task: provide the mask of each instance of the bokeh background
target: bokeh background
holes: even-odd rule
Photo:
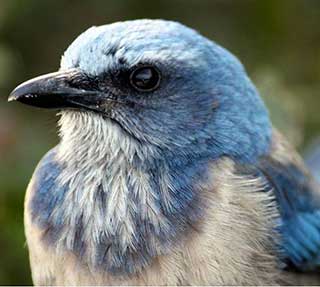
[[[92,0],[88,1],[74,0],[63,1],[55,0],[0,0],[0,281],[0,285],[23,284],[31,284],[28,257],[23,230],[23,202],[25,189],[35,166],[44,153],[58,142],[55,112],[32,109],[17,103],[7,103],[8,94],[18,83],[40,74],[57,70],[59,66],[60,57],[64,50],[79,33],[91,26],[124,20],[139,18],[162,18],[176,20],[193,27],[205,35],[223,45],[237,55],[245,65],[249,74],[256,84],[271,111],[271,116],[274,123],[293,143],[301,152],[315,138],[320,134],[320,0],[161,0],[157,1],[143,0]]]

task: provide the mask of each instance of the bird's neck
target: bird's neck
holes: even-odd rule
[[[67,221],[69,225],[60,242],[70,242],[69,250],[76,246],[86,246],[85,250],[72,250],[83,255],[84,260],[96,266],[100,266],[114,273],[134,273],[151,262],[152,258],[168,251],[188,229],[201,215],[201,211],[197,189],[198,184],[205,180],[206,174],[207,159],[188,160],[177,155],[175,159],[156,156],[158,152],[147,146],[140,146],[123,133],[118,126],[109,121],[109,127],[104,120],[75,113],[71,113],[62,117],[63,123],[61,129],[62,140],[57,153],[57,158],[64,166],[58,180],[63,186],[69,186],[63,204],[58,208],[71,210],[70,217]],[[81,218],[82,231],[79,236],[79,218]],[[75,244],[77,240],[86,244]],[[76,128],[80,123],[83,128]]]

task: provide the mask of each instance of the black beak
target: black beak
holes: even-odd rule
[[[83,82],[83,80],[89,81],[82,73],[74,69],[73,70],[61,71],[40,76],[25,82],[21,84],[13,90],[8,99],[8,101],[18,101],[25,104],[37,107],[51,109],[78,108],[91,110],[100,112],[101,93],[98,91],[92,91],[80,88],[75,84]]]

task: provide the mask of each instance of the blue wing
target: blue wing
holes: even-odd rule
[[[259,169],[269,184],[272,188],[276,198],[281,218],[280,232],[282,237],[281,246],[283,255],[283,259],[286,264],[287,268],[292,267],[301,271],[310,271],[319,268],[320,264],[320,190],[317,190],[318,186],[310,175],[308,175],[300,165],[293,163],[282,163],[270,158],[261,159]]]

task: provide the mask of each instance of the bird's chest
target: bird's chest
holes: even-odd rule
[[[197,202],[192,186],[192,176],[198,176],[194,169],[189,170],[190,176],[179,177],[173,184],[173,178],[165,167],[151,170],[141,169],[129,165],[125,157],[120,155],[109,160],[106,164],[83,165],[81,169],[69,166],[63,167],[53,161],[50,173],[42,175],[30,204],[32,212],[33,221],[44,229],[44,239],[58,251],[70,251],[92,267],[102,268],[112,274],[131,274],[149,265],[154,257],[166,253],[172,247],[178,236],[185,232],[187,225],[195,220],[197,216],[194,211],[198,208],[192,204]]]
[[[81,200],[73,202],[73,195],[67,190],[58,198],[53,196],[60,192],[54,183],[47,191],[45,199],[41,199],[48,214],[33,211],[32,221],[42,230],[36,239],[34,233],[29,227],[27,231],[28,242],[33,262],[44,262],[50,265],[37,273],[44,274],[44,270],[50,270],[57,283],[84,284],[155,284],[235,284],[240,282],[256,284],[263,282],[272,282],[267,278],[275,277],[276,264],[269,245],[270,234],[266,231],[271,230],[269,212],[263,204],[267,198],[267,193],[261,193],[261,198],[247,190],[248,186],[239,185],[238,180],[222,182],[214,187],[202,191],[202,196],[206,201],[205,216],[196,222],[185,214],[181,218],[182,206],[177,205],[170,189],[163,187],[157,191],[150,185],[150,190],[146,188],[147,175],[134,176],[135,171],[131,171],[131,176],[123,178],[125,169],[121,169],[118,177],[103,183],[106,189],[101,189],[98,196],[89,194]],[[188,214],[197,214],[192,210],[200,207],[190,204],[196,202],[196,196],[186,204]],[[30,207],[40,200],[40,196],[33,192]],[[257,231],[254,222],[259,222],[266,233]],[[51,208],[52,201],[56,201],[61,208]],[[27,211],[26,221],[29,226],[30,217]],[[61,269],[62,259],[66,262],[63,266],[67,271]],[[261,276],[256,275],[262,270],[267,270]],[[45,180],[42,184],[50,186]],[[186,222],[191,229],[182,224]],[[167,192],[166,201],[163,194]],[[118,188],[117,192],[110,187]],[[37,183],[31,188],[37,188]],[[183,190],[188,190],[186,184]],[[253,278],[251,283],[247,278]],[[263,262],[262,267],[257,263]],[[33,263],[35,267],[40,263]],[[157,201],[157,196],[162,199]],[[108,203],[112,199],[113,204]]]

